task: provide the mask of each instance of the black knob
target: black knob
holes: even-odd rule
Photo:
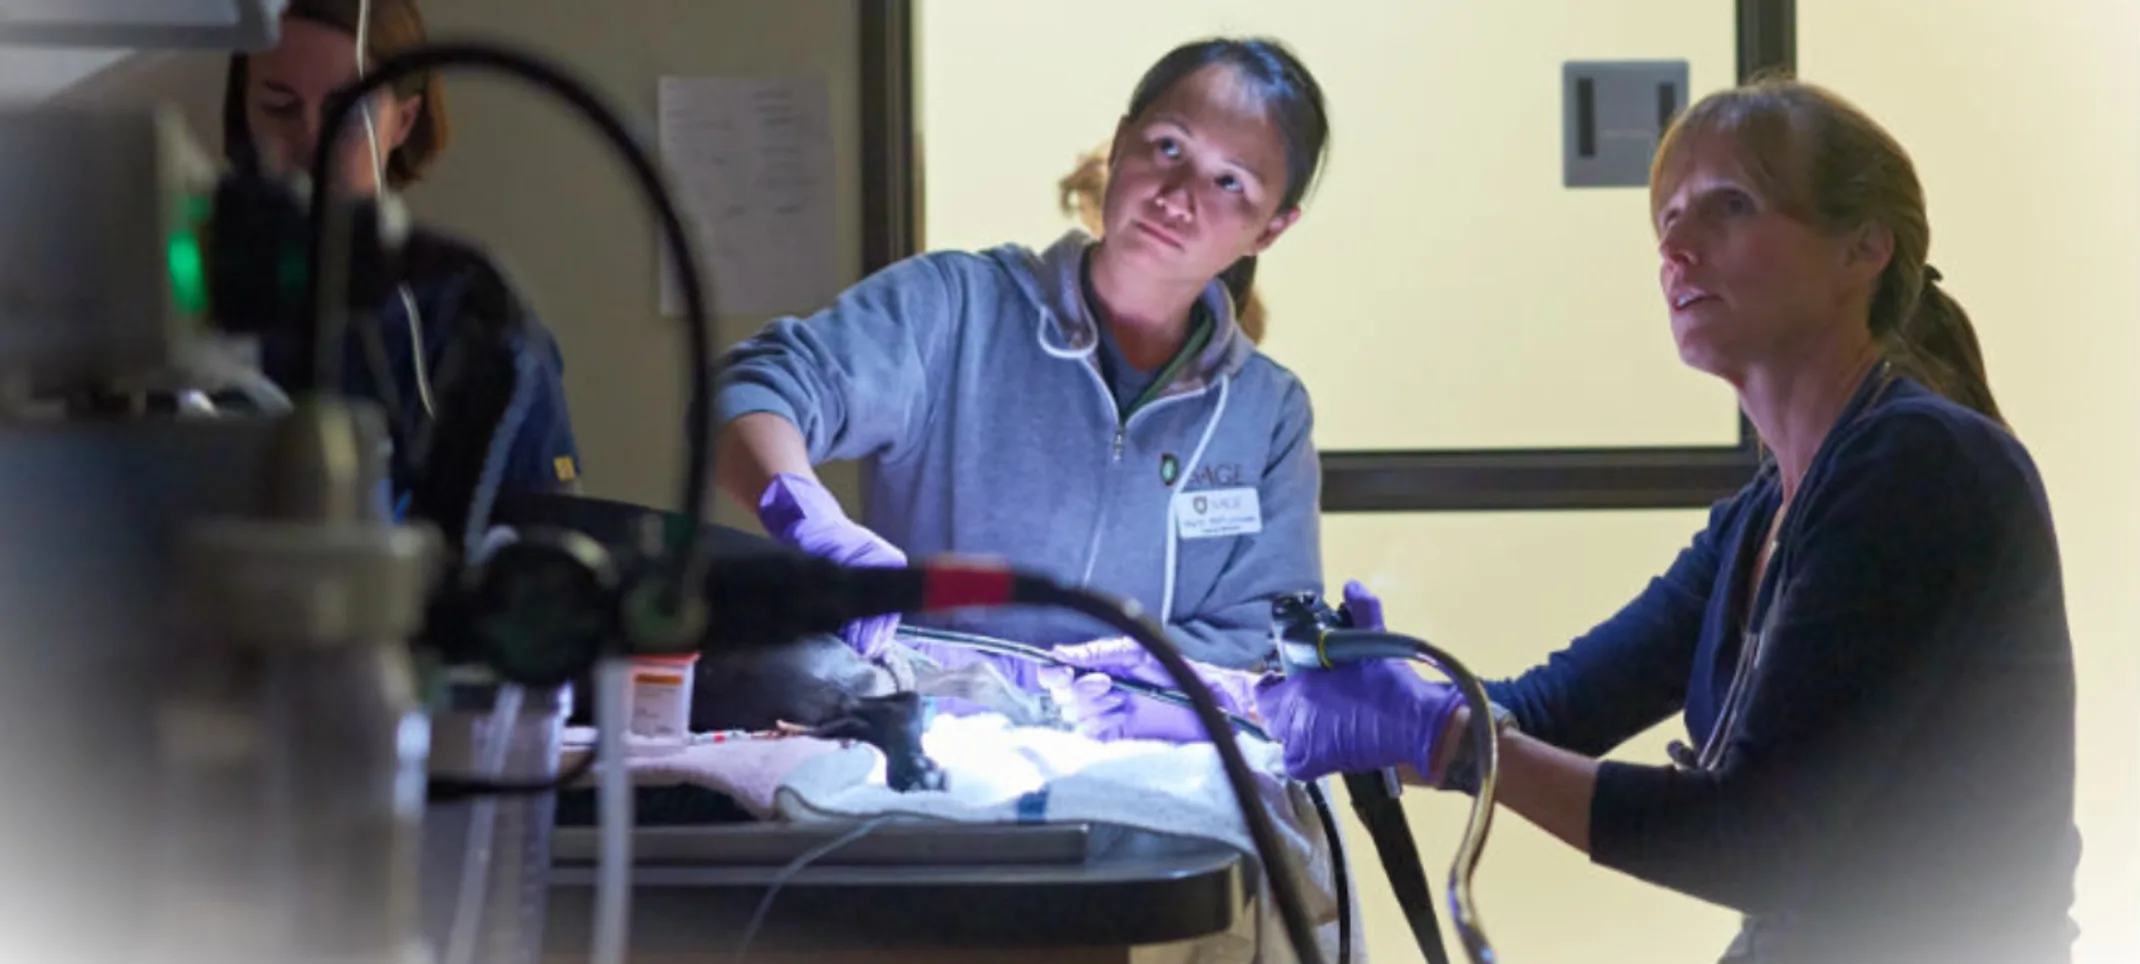
[[[506,680],[530,687],[552,687],[585,677],[599,656],[619,640],[618,578],[611,557],[600,544],[582,534],[564,530],[522,531],[517,541],[498,548],[479,563],[462,582],[463,604],[462,627],[472,638],[474,655]]]

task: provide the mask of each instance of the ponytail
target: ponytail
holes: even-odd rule
[[[1104,198],[1108,175],[1107,162],[1109,146],[1103,145],[1093,151],[1080,155],[1074,168],[1058,181],[1058,208],[1064,215],[1075,217],[1090,235],[1098,238],[1104,231]]]
[[[1260,300],[1256,298],[1253,287],[1257,266],[1257,256],[1250,255],[1239,259],[1221,273],[1219,277],[1234,305],[1236,324],[1252,344],[1260,344],[1264,335],[1265,323],[1264,313]]]
[[[1971,321],[1961,305],[1939,286],[1940,272],[1928,265],[1924,266],[1920,292],[1899,324],[1874,326],[1891,364],[1946,398],[2005,425],[1990,386],[1981,350]]]

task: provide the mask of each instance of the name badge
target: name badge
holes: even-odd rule
[[[1187,539],[1213,538],[1255,534],[1261,531],[1260,499],[1256,488],[1246,487],[1181,493],[1174,496],[1174,513],[1180,538]]]

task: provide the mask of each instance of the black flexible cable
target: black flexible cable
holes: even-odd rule
[[[1443,941],[1433,893],[1399,798],[1386,787],[1387,771],[1345,774],[1343,778],[1355,811],[1371,841],[1419,948],[1428,964],[1451,964]]]
[[[1011,602],[1058,606],[1098,619],[1138,642],[1160,663],[1191,703],[1191,708],[1212,739],[1238,803],[1295,956],[1303,964],[1319,964],[1321,958],[1306,908],[1308,904],[1269,814],[1258,798],[1250,771],[1238,744],[1229,737],[1226,717],[1160,625],[1145,614],[1134,602],[1117,601],[1098,594],[1035,577],[1015,577]]]
[[[1470,710],[1472,723],[1467,728],[1478,770],[1478,781],[1467,825],[1449,873],[1448,892],[1454,923],[1470,960],[1477,964],[1491,964],[1497,959],[1477,914],[1472,892],[1472,880],[1491,829],[1499,772],[1499,744],[1489,696],[1480,680],[1451,655],[1420,639],[1383,630],[1335,630],[1325,633],[1315,644],[1313,656],[1303,653],[1295,660],[1303,665],[1326,667],[1365,659],[1394,658],[1424,661],[1452,680]]]
[[[1353,941],[1350,884],[1350,872],[1334,810],[1319,782],[1310,781],[1303,783],[1317,814],[1332,853],[1332,872],[1334,896],[1339,909],[1337,956],[1337,964],[1350,964],[1353,959],[1352,946]]]
[[[1457,929],[1474,964],[1491,964],[1497,959],[1477,914],[1472,892],[1472,881],[1488,835],[1495,806],[1500,759],[1498,735],[1493,724],[1490,699],[1481,682],[1449,654],[1421,640],[1411,640],[1421,657],[1451,678],[1472,710],[1471,723],[1468,728],[1480,779],[1456,864],[1451,867],[1449,882],[1450,904]]]
[[[694,540],[682,585],[698,585],[711,554],[702,532],[711,490],[713,421],[710,396],[717,360],[713,348],[709,290],[693,241],[659,165],[605,100],[584,83],[542,57],[492,43],[465,41],[419,46],[384,59],[356,83],[331,95],[323,109],[320,140],[311,162],[312,216],[308,302],[313,313],[303,332],[313,359],[314,389],[333,392],[340,358],[340,342],[346,328],[349,233],[346,207],[331,203],[336,147],[353,111],[369,96],[411,75],[457,67],[484,68],[514,76],[552,93],[590,122],[626,162],[635,182],[655,212],[676,273],[686,315],[691,392],[686,420],[686,472],[678,510],[690,518],[685,537]]]

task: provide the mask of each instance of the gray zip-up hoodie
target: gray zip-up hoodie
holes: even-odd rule
[[[947,553],[1002,556],[1017,567],[1140,602],[1172,630],[1177,643],[1190,658],[1235,668],[1259,665],[1270,653],[1270,598],[1281,593],[1320,589],[1319,475],[1308,392],[1294,375],[1256,350],[1238,328],[1225,288],[1214,281],[1203,298],[1216,327],[1202,351],[1161,394],[1124,419],[1094,357],[1099,330],[1079,284],[1082,254],[1093,239],[1075,230],[1042,252],[1011,244],[983,252],[932,252],[895,263],[846,291],[833,306],[806,318],[782,318],[734,348],[715,392],[720,424],[752,412],[776,412],[800,428],[813,463],[854,458],[866,463],[866,510],[856,518],[916,559]],[[1046,645],[1113,635],[1100,623],[1066,611],[1021,608],[931,617],[930,624]]]

